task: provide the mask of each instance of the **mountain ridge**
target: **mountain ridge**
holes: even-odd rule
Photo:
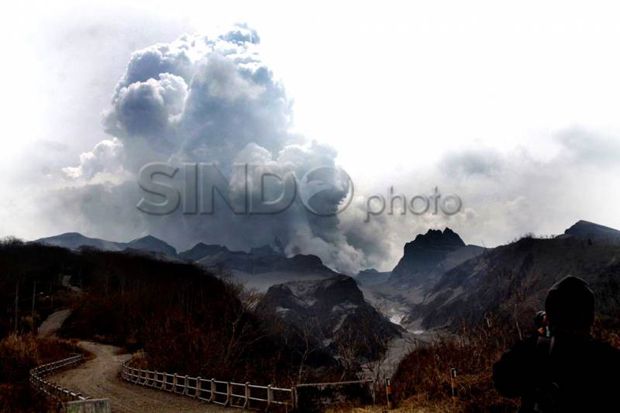
[[[601,284],[595,275],[604,271],[613,282],[616,276],[614,264],[620,261],[620,251],[617,247],[620,231],[602,225],[580,220],[565,230],[564,234],[550,239],[527,237],[512,243],[492,248],[467,245],[458,234],[449,228],[441,230],[431,229],[405,244],[402,257],[392,272],[361,271],[354,278],[368,301],[390,319],[404,325],[427,329],[450,324],[458,317],[475,318],[484,312],[505,307],[505,303],[513,302],[517,289],[513,284],[526,285],[525,291],[536,303],[556,278],[555,274],[584,276],[587,280]],[[343,275],[324,265],[319,257],[312,255],[285,256],[272,246],[255,247],[250,251],[231,251],[226,246],[197,243],[194,247],[176,254],[178,259],[190,261],[244,284],[246,288],[266,292],[273,286],[298,281],[320,281]],[[130,245],[170,254],[173,249],[159,248],[165,246],[165,242],[149,236],[126,243],[116,243],[83,236],[77,233],[67,233],[39,241],[52,243],[59,238],[64,239],[66,247],[76,249],[81,244],[95,248],[125,250]],[[609,308],[615,305],[612,299]]]
[[[430,229],[424,234],[418,234],[413,241],[406,243],[403,249],[403,255],[392,271],[390,278],[391,283],[418,285],[427,283],[436,275],[446,270],[446,266],[453,266],[482,252],[484,248],[466,244],[457,233],[447,227],[443,231]],[[456,262],[450,264],[445,261],[449,258]]]
[[[479,321],[486,313],[500,313],[508,316],[520,308],[519,313],[532,314],[544,307],[544,299],[549,288],[556,282],[568,275],[578,276],[587,281],[597,296],[599,311],[603,316],[611,316],[620,310],[620,299],[618,295],[620,275],[620,250],[614,242],[600,242],[590,243],[579,237],[560,237],[548,239],[526,237],[516,242],[495,248],[448,271],[441,277],[423,303],[413,308],[408,321],[419,318],[424,328],[429,328],[453,324],[460,319],[473,322]]]
[[[613,228],[591,222],[590,221],[580,220],[564,231],[564,236],[571,236],[584,239],[588,239],[591,241],[607,241],[620,242],[620,231]]]
[[[163,256],[167,258],[177,258],[177,253],[176,249],[164,241],[151,235],[146,236],[134,239],[128,242],[118,242],[95,238],[91,238],[77,232],[70,232],[38,239],[32,242],[43,244],[67,248],[71,250],[77,250],[84,247],[95,248],[104,251],[122,251],[154,254]]]

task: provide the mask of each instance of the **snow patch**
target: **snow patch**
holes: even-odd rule
[[[286,308],[278,306],[275,311],[276,311],[277,314],[281,314],[282,315],[287,313],[291,311],[289,308]]]
[[[348,301],[343,303],[335,305],[332,309],[331,312],[333,313],[337,312],[354,310],[358,308],[358,305],[352,303]]]

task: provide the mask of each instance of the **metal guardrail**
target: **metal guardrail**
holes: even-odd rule
[[[84,361],[83,355],[75,355],[68,358],[38,366],[30,370],[30,383],[35,389],[44,393],[49,396],[62,402],[87,400],[89,398],[82,394],[60,386],[46,379],[46,377],[62,369],[80,364]]]
[[[178,394],[187,397],[210,403],[214,403],[219,405],[247,409],[263,409],[278,406],[288,411],[296,409],[296,389],[275,387],[271,385],[263,386],[252,384],[248,382],[242,383],[201,378],[135,368],[130,366],[130,360],[122,364],[121,378],[128,382],[142,386]]]
[[[295,410],[298,406],[298,393],[297,388],[340,386],[350,384],[374,384],[374,380],[366,380],[319,383],[304,383],[288,388],[256,385],[248,382],[242,383],[212,379],[207,379],[136,368],[130,366],[131,360],[123,363],[120,375],[123,380],[138,385],[181,395],[186,397],[224,406],[246,409],[268,409],[274,407],[280,407],[286,411]],[[37,390],[63,403],[74,401],[80,401],[91,400],[87,396],[58,385],[47,379],[48,376],[68,367],[73,367],[85,361],[83,355],[78,354],[58,361],[38,366],[30,370],[30,384]]]

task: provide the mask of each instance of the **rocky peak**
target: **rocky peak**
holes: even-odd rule
[[[155,237],[151,235],[147,235],[147,236],[140,238],[134,240],[126,244],[126,249],[132,250],[136,250],[145,252],[162,254],[171,257],[175,257],[177,254],[176,249],[162,240]]]
[[[199,242],[190,249],[181,253],[180,252],[180,257],[185,260],[192,261],[197,261],[205,257],[229,251],[225,246],[212,244],[206,244],[202,242]]]
[[[419,275],[430,273],[446,258],[448,254],[466,246],[460,236],[449,228],[442,230],[428,230],[426,234],[418,234],[415,239],[405,245],[403,256],[392,272],[399,278],[408,277],[410,281],[420,282]]]
[[[444,231],[429,229],[426,234],[418,234],[415,239],[405,245],[405,254],[409,248],[409,250],[416,248],[427,248],[431,247],[448,248],[462,247],[466,245],[458,234],[453,231],[449,228],[445,228]]]

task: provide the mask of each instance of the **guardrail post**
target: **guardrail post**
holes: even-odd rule
[[[232,386],[230,381],[228,382],[227,383],[227,390],[226,401],[224,405],[225,406],[227,406],[232,403],[231,398],[232,390]]]
[[[370,392],[371,392],[372,404],[375,405],[376,405],[376,382],[377,381],[373,380],[370,382],[369,383],[371,387]]]
[[[209,402],[214,402],[216,397],[216,385],[215,380],[213,377],[211,380],[211,392],[209,400]]]
[[[175,393],[176,393],[177,385],[177,373],[174,373],[173,376],[173,381],[172,392]]]
[[[273,393],[272,386],[270,383],[267,387],[267,408],[269,408],[273,401]]]
[[[202,380],[200,376],[199,375],[196,379],[196,387],[194,395],[194,398],[200,398],[201,394],[201,388]]]
[[[297,410],[298,406],[298,395],[297,386],[295,386],[291,388],[292,394],[292,406],[293,410]]]
[[[455,399],[456,397],[456,385],[455,381],[457,376],[457,372],[456,368],[451,368],[450,371],[451,392],[452,398]]]
[[[188,394],[189,380],[187,375],[185,375],[184,382],[183,396]]]
[[[250,383],[246,381],[245,386],[245,402],[243,406],[244,409],[249,408],[250,400],[250,386],[249,388]]]

